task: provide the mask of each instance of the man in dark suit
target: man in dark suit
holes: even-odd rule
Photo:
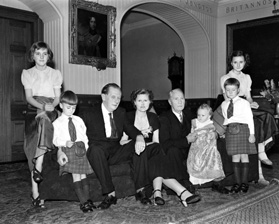
[[[110,172],[109,166],[127,161],[131,161],[132,163],[133,177],[137,191],[135,198],[144,204],[151,204],[150,200],[146,195],[144,187],[149,185],[150,183],[146,164],[148,164],[147,160],[159,152],[155,152],[148,151],[139,155],[134,152],[143,152],[145,149],[145,142],[141,132],[132,125],[129,125],[126,118],[126,111],[122,108],[118,107],[121,100],[121,95],[122,95],[120,87],[114,83],[109,83],[103,87],[101,94],[102,100],[102,104],[93,107],[88,110],[83,112],[80,116],[83,120],[87,128],[87,134],[89,141],[89,147],[87,151],[87,158],[100,182],[102,189],[102,193],[106,196],[98,207],[99,209],[108,209],[112,204],[116,204],[117,200],[115,193],[115,189]],[[127,142],[124,144],[119,144],[124,131],[132,140]],[[62,160],[61,155],[59,155],[59,160]]]
[[[191,120],[194,118],[191,112],[185,108],[185,98],[183,92],[179,89],[175,89],[170,92],[168,101],[171,106],[171,110],[167,111],[160,116],[160,120],[161,124],[159,135],[162,146],[169,159],[171,165],[172,163],[176,179],[183,183],[187,189],[193,193],[195,193],[193,186],[189,180],[189,175],[187,172],[186,161],[191,143],[195,141],[197,137],[195,133],[191,133]],[[212,189],[225,194],[229,193],[228,189],[224,188],[219,182],[213,185]]]
[[[168,157],[170,164],[172,164],[174,173],[176,179],[182,183],[190,192],[195,193],[192,185],[189,179],[189,175],[187,172],[187,168],[184,163],[187,158],[189,149],[191,142],[194,142],[197,138],[196,133],[191,133],[191,113],[186,113],[183,111],[185,106],[185,100],[183,92],[179,89],[175,89],[170,92],[168,101],[171,106],[171,110],[165,112],[161,114],[160,119],[161,126],[159,133],[160,142],[165,152]]]

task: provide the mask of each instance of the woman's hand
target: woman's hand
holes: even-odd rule
[[[45,103],[43,109],[46,111],[53,111],[54,110],[54,106],[51,104],[50,103],[46,103],[46,105]]]
[[[254,102],[250,103],[251,108],[256,109],[258,109],[259,106],[257,102],[253,101]]]
[[[146,138],[148,138],[149,137],[149,133],[152,133],[153,130],[151,126],[150,127],[141,131],[142,135]]]
[[[144,137],[142,135],[138,135],[136,139],[135,147],[135,151],[137,155],[141,155],[139,154],[145,150],[146,143],[145,145]]]

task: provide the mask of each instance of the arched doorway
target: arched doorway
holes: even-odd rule
[[[158,60],[150,64],[150,58],[144,54],[146,50],[153,51],[158,50],[157,42],[160,40],[155,38],[152,44],[150,39],[145,39],[151,31],[156,32],[156,28],[161,31],[164,24],[164,30],[172,30],[172,34],[177,46],[181,45],[181,49],[176,54],[183,57],[185,60],[184,72],[185,70],[185,87],[184,91],[186,97],[205,97],[210,95],[211,78],[210,61],[210,46],[207,35],[202,26],[194,16],[179,7],[165,3],[143,3],[145,4],[136,5],[127,10],[121,21],[121,44],[121,73],[122,87],[124,90],[124,97],[127,97],[129,90],[133,88],[149,87],[150,82],[154,84],[151,89],[155,89],[159,94],[159,98],[166,98],[166,93],[170,90],[171,86],[169,80],[160,80],[167,79],[167,59],[172,56],[175,50],[170,51],[168,55],[157,55]],[[136,52],[131,51],[137,44],[146,45],[146,49],[143,48]],[[167,41],[161,46],[171,48],[173,44],[169,44]],[[164,33],[157,33],[161,41],[164,37]],[[131,52],[124,52],[122,46],[124,46]],[[144,82],[139,82],[139,78],[141,80],[144,73]],[[133,67],[143,68],[134,71]],[[141,32],[142,36],[137,38],[137,34]],[[129,58],[129,63],[125,62],[125,58]],[[159,69],[165,67],[165,72]],[[204,82],[208,88],[204,88]],[[151,70],[148,66],[153,66]],[[144,84],[145,82],[145,86],[139,86]],[[198,89],[202,89],[202,93]],[[136,60],[132,61],[133,57]],[[159,92],[158,88],[161,88]]]

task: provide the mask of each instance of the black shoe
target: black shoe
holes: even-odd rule
[[[136,201],[137,201],[139,200],[142,204],[147,205],[147,204],[151,204],[151,200],[146,196],[146,194],[145,190],[142,190],[138,192],[135,194]]]
[[[234,194],[239,192],[240,190],[240,185],[236,183],[232,186],[232,187],[230,191],[230,193]]]
[[[240,186],[240,192],[243,193],[247,193],[248,189],[249,189],[249,185],[244,183],[243,182]]]
[[[179,197],[180,201],[184,207],[187,207],[188,204],[192,204],[197,202],[201,200],[201,197],[198,195],[193,195],[189,197],[184,200],[182,198],[183,193],[184,193],[189,190],[186,189],[182,191],[178,197]]]
[[[90,206],[88,201],[82,204],[80,204],[80,209],[81,209],[83,213],[93,212],[93,208]]]
[[[152,196],[154,197],[154,205],[164,205],[165,204],[165,200],[161,197],[157,196],[158,197]],[[154,194],[156,191],[160,191],[161,193],[161,190],[159,189],[157,189],[153,191],[153,196]]]
[[[187,204],[192,204],[200,201],[201,199],[202,198],[198,195],[193,195],[187,198],[186,199]]]
[[[87,200],[87,202],[91,208],[96,209],[97,208],[94,204],[92,200],[88,199],[90,200]]]
[[[112,204],[116,204],[117,202],[117,198],[111,195],[109,196],[107,195],[103,201],[102,200],[101,204],[98,205],[97,208],[102,209],[108,209]]]
[[[34,198],[33,197],[31,192],[30,198],[31,196],[32,204],[34,207],[45,208],[45,206],[42,202],[40,198],[40,197],[39,195],[36,199]]]
[[[221,193],[222,194],[228,194],[231,192],[229,190],[222,185],[214,184],[213,183],[211,190],[217,192]]]

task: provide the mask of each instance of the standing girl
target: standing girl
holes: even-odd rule
[[[253,115],[251,109],[250,104],[247,100],[243,99],[238,96],[240,83],[236,78],[230,78],[225,81],[224,86],[225,91],[227,99],[221,105],[223,115],[225,119],[224,121],[224,125],[227,125],[225,136],[226,140],[226,148],[228,155],[232,155],[233,169],[236,183],[231,187],[231,193],[236,193],[240,192],[245,193],[248,191],[249,187],[248,183],[249,163],[249,154],[256,154],[257,152],[255,144],[254,126]]]
[[[40,198],[38,185],[43,179],[41,174],[44,154],[50,150],[55,149],[52,143],[53,133],[53,128],[52,123],[58,116],[58,112],[55,108],[58,104],[61,91],[61,87],[63,79],[59,70],[55,70],[48,66],[47,63],[52,61],[53,57],[53,53],[47,43],[43,42],[36,42],[30,47],[28,58],[30,62],[34,62],[36,64],[31,68],[26,70],[24,69],[21,76],[21,80],[25,90],[25,94],[28,105],[28,111],[26,116],[25,131],[25,139],[24,150],[28,160],[28,163],[31,174],[32,191],[31,196],[33,206],[45,208],[43,202]]]

